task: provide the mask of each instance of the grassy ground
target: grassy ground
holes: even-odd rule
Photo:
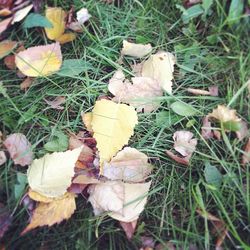
[[[208,113],[219,104],[227,104],[238,111],[239,115],[250,123],[250,106],[246,88],[242,87],[249,76],[250,68],[249,39],[248,32],[250,28],[246,18],[242,18],[239,23],[231,26],[227,22],[227,1],[215,0],[211,9],[212,13],[205,18],[199,17],[185,25],[181,19],[181,13],[176,4],[182,5],[181,1],[148,0],[142,1],[126,0],[120,8],[93,0],[84,1],[74,0],[76,9],[86,6],[93,17],[86,31],[73,42],[62,47],[64,59],[82,58],[89,62],[86,71],[76,78],[52,76],[48,79],[37,79],[34,85],[25,93],[19,89],[20,81],[13,72],[0,65],[0,76],[8,92],[9,98],[0,97],[0,124],[2,133],[23,132],[33,144],[36,157],[44,155],[43,144],[47,142],[56,130],[71,131],[77,132],[83,128],[79,112],[90,110],[98,96],[107,93],[107,82],[118,66],[117,62],[123,39],[132,39],[138,42],[151,43],[156,50],[165,50],[176,53],[178,61],[176,69],[173,96],[166,95],[161,98],[162,104],[160,110],[147,114],[139,114],[139,123],[130,144],[150,156],[152,162],[155,166],[152,177],[153,185],[146,208],[140,218],[138,228],[133,240],[129,242],[117,222],[107,217],[101,218],[94,217],[91,206],[87,204],[85,198],[78,198],[77,211],[71,219],[51,228],[40,228],[22,237],[18,236],[27,223],[28,213],[19,205],[14,215],[14,222],[7,234],[5,244],[7,249],[137,249],[140,245],[140,236],[145,235],[151,236],[160,243],[172,240],[178,248],[189,249],[191,243],[199,249],[214,249],[216,239],[211,232],[209,223],[198,215],[195,211],[202,203],[207,211],[223,219],[229,227],[230,238],[226,239],[223,245],[224,249],[249,249],[250,239],[250,188],[249,165],[244,170],[240,165],[240,158],[244,142],[240,142],[229,134],[227,143],[214,140],[204,141],[200,134],[202,117]],[[185,129],[190,121],[190,129],[198,139],[198,146],[189,167],[180,166],[166,156],[165,150],[172,148],[172,135],[176,130]],[[8,202],[8,206],[12,211],[18,204],[13,195],[13,188],[16,181],[16,173],[25,169],[15,168],[10,160],[6,165],[0,167],[0,201]],[[24,41],[26,47],[49,43],[45,36],[33,29],[26,32],[20,27],[10,32],[10,39]],[[198,115],[188,119],[176,116],[172,112],[162,120],[159,112],[170,110],[170,105],[175,99],[191,104],[199,111]],[[222,186],[215,191],[204,182],[204,172],[205,160],[214,165],[224,176]],[[219,86],[220,97],[201,97],[188,95],[185,89],[189,87],[206,88],[214,84]],[[64,95],[67,100],[64,110],[60,112],[49,109],[43,99]],[[68,10],[72,1],[50,1],[52,6],[62,6]],[[127,63],[126,67],[133,62],[128,59]],[[211,42],[211,38],[217,38],[217,41]],[[174,123],[168,124],[170,118]]]

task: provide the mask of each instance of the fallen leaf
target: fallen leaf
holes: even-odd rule
[[[174,149],[178,152],[183,156],[185,157],[189,156],[190,157],[195,150],[197,143],[197,139],[195,138],[193,138],[193,133],[192,133],[188,131],[178,131],[173,134],[174,143]]]
[[[145,44],[147,45],[131,43],[125,40],[123,40],[123,47],[121,51],[122,56],[123,55],[126,55],[139,58],[143,57],[150,53],[152,51],[152,47],[151,44]]]
[[[124,145],[128,143],[130,137],[133,135],[135,126],[138,122],[137,114],[134,108],[130,106],[123,104],[117,104],[109,100],[101,99],[103,100],[96,101],[92,113],[92,119],[91,124],[94,132],[93,136],[96,140],[100,156],[100,163],[102,167],[103,161],[109,161]]]
[[[71,185],[67,190],[68,192],[76,194],[81,194],[88,185],[84,184],[72,183]]]
[[[132,183],[134,184],[120,182],[116,181],[108,181],[110,182],[95,184],[97,185],[91,185],[88,190],[90,194],[89,199],[91,203],[94,210],[95,215],[99,215],[105,212],[109,212],[108,215],[113,218],[120,221],[125,222],[131,222],[137,219],[144,208],[146,204],[147,200],[147,196],[151,183],[152,182],[142,183]]]
[[[16,48],[17,44],[17,42],[15,41],[5,40],[1,42],[0,43],[0,59],[4,58],[6,56],[10,53]]]
[[[0,8],[10,8],[12,6],[13,2],[13,0],[1,0],[0,3]]]
[[[41,194],[31,189],[29,189],[28,194],[29,197],[33,200],[38,202],[49,203],[55,200],[55,198],[48,197]]]
[[[155,101],[156,97],[159,97],[163,95],[163,92],[157,81],[151,78],[147,77],[135,77],[131,78],[133,84],[127,80],[125,80],[125,76],[121,70],[117,70],[109,82],[108,89],[115,97],[112,99],[116,102],[120,102],[127,103],[135,107],[139,113],[144,110],[146,112],[151,112],[159,107],[160,105],[159,101]]]
[[[5,19],[1,21],[0,22],[0,34],[2,34],[9,26],[12,20],[12,17],[10,17]]]
[[[241,123],[240,130],[236,131],[236,135],[239,140],[240,141],[241,141],[248,136],[249,132],[248,131],[248,127],[246,122],[241,120],[240,123]]]
[[[45,196],[52,197],[58,197],[64,195],[67,189],[71,184],[71,180],[74,175],[74,167],[77,160],[82,149],[83,148],[79,147],[71,151],[69,150],[65,152],[58,152],[50,154],[47,154],[43,157],[39,159],[35,159],[30,166],[27,172],[29,186],[30,186],[32,190],[37,192]]]
[[[4,151],[0,151],[0,166],[4,164],[7,160],[6,156]]]
[[[6,56],[4,59],[4,63],[7,68],[11,70],[14,70],[16,68],[15,59],[15,55],[8,55],[10,56]]]
[[[201,133],[203,138],[207,140],[208,139],[213,138],[214,136],[213,130],[210,128],[212,128],[211,123],[209,120],[209,117],[207,116],[205,116],[202,121],[202,131]]]
[[[210,118],[212,118],[217,120],[223,123],[230,122],[230,121],[237,122],[237,123],[241,121],[241,119],[237,117],[236,112],[236,110],[231,110],[227,107],[223,105],[218,105],[218,107],[217,108],[213,110],[214,111],[207,116]]]
[[[80,25],[82,25],[91,18],[91,16],[86,8],[81,8],[78,12],[77,10],[76,17],[77,15],[77,20]]]
[[[7,8],[3,8],[5,9],[1,9],[0,12],[0,17],[4,17],[8,16],[12,14],[12,11]]]
[[[62,198],[53,200],[52,202],[46,203],[40,202],[33,212],[31,220],[28,226],[22,231],[21,235],[23,235],[29,231],[35,228],[40,227],[47,225],[47,226],[51,226],[57,223],[58,224],[64,220],[70,218],[74,212],[76,208],[75,199],[75,195],[71,193],[66,193]]]
[[[218,96],[219,94],[219,90],[218,86],[211,86],[210,88],[209,86],[209,91],[211,96]]]
[[[76,184],[86,184],[84,185],[93,184],[97,184],[101,182],[97,179],[91,176],[86,173],[85,175],[81,174],[74,178],[73,183]]]
[[[192,88],[188,88],[187,91],[188,92],[195,95],[203,95],[214,96],[218,96],[218,86],[211,86],[208,91],[206,90]]]
[[[34,78],[28,77],[20,84],[20,89],[22,90],[26,90],[31,86],[34,81]]]
[[[172,95],[172,83],[174,67],[176,60],[173,54],[168,52],[159,52],[155,54],[150,56],[143,64],[141,74],[144,77],[149,77],[154,79],[158,81],[159,85],[167,92]]]
[[[189,158],[186,157],[182,158],[184,157],[180,157],[171,152],[172,151],[166,150],[166,154],[172,159],[178,163],[185,165],[187,165],[188,167],[189,163]]]
[[[59,70],[62,64],[62,57],[60,45],[59,43],[55,43],[50,45],[38,46],[29,48],[24,51],[19,52],[16,56],[16,64],[18,68],[24,75],[32,77],[45,76],[52,74]]]
[[[92,119],[93,115],[92,112],[83,113],[83,111],[81,114],[82,120],[88,132],[89,131],[91,133],[93,132],[91,122],[92,124]]]
[[[76,34],[71,32],[67,33],[65,33],[56,39],[55,40],[61,44],[64,44],[72,41],[75,40],[76,36]]]
[[[65,108],[62,106],[60,106],[66,102],[66,98],[63,96],[57,96],[55,99],[50,101],[51,100],[48,100],[44,99],[46,103],[50,106],[50,108],[59,110],[63,110]]]
[[[1,209],[0,218],[0,240],[4,235],[6,231],[7,231],[10,226],[12,221],[12,217],[10,213],[7,211],[6,210],[2,203],[0,203],[0,211]]]
[[[19,22],[25,18],[33,7],[33,4],[31,4],[19,10],[13,15],[13,20],[12,18],[11,24],[13,24],[17,22]]]
[[[4,145],[7,149],[11,157],[15,164],[19,164],[19,165],[23,166],[31,164],[33,156],[33,155],[30,142],[27,140],[26,136],[20,133],[15,133],[10,135],[9,135],[3,143]]]
[[[68,136],[63,132],[59,130],[55,131],[54,131],[49,141],[45,144],[44,143],[44,147],[47,151],[54,152],[59,152],[64,151],[68,149],[69,141]]]
[[[128,147],[126,147],[121,151],[109,162],[104,162],[102,175],[106,177],[111,180],[122,180],[126,182],[141,182],[145,180],[151,172],[152,168],[152,167],[148,162],[148,156],[134,148]]]
[[[250,138],[249,138],[247,143],[246,144],[244,148],[244,153],[242,157],[242,163],[244,167],[247,163],[249,163],[250,161]]]
[[[66,14],[64,10],[62,8],[58,7],[50,7],[46,9],[45,14],[46,17],[53,26],[52,28],[45,28],[45,30],[47,37],[51,40],[55,40],[57,39],[64,34],[65,30],[65,20]]]
[[[134,234],[136,227],[137,223],[137,219],[131,222],[124,222],[120,221],[120,224],[124,231],[126,235],[128,240],[131,240]]]
[[[36,27],[41,27],[52,28],[53,26],[51,22],[45,17],[37,13],[32,13],[28,15],[24,22],[23,27],[26,29]]]

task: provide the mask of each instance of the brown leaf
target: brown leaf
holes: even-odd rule
[[[20,84],[20,89],[22,90],[26,90],[31,86],[34,81],[34,78],[28,77]]]
[[[12,6],[13,2],[13,0],[0,0],[0,8],[10,8]]]
[[[244,149],[244,153],[242,157],[242,163],[244,167],[247,163],[249,163],[250,161],[250,139],[249,137],[247,144],[246,144]]]
[[[212,128],[211,123],[209,120],[209,117],[207,116],[205,116],[202,121],[203,124],[201,133],[204,139],[209,139],[214,137],[214,134],[211,128]]]
[[[4,151],[0,151],[0,166],[4,164],[7,160],[6,156]]]
[[[187,165],[188,167],[189,163],[189,158],[187,157],[180,157],[171,152],[172,151],[167,150],[165,151],[168,156],[172,159],[178,163],[185,165]]]
[[[15,164],[19,164],[19,165],[23,166],[31,164],[33,156],[33,155],[30,142],[27,140],[26,136],[20,133],[15,133],[10,135],[9,135],[5,141],[3,143],[4,145],[7,149],[10,154],[11,157]]]
[[[187,91],[188,92],[195,95],[203,95],[214,96],[218,96],[218,86],[211,86],[208,91],[206,90],[192,88],[188,88]]]
[[[16,67],[15,59],[15,55],[8,55],[10,56],[6,56],[4,59],[4,63],[7,68],[11,70],[14,70]]]
[[[47,226],[51,226],[57,223],[59,224],[61,222],[66,219],[70,218],[74,212],[76,208],[75,199],[75,195],[71,193],[66,193],[65,195],[60,198],[55,199],[52,201],[48,203],[40,202],[34,211],[30,222],[28,226],[22,231],[21,235],[23,235],[29,231],[37,227],[41,227],[47,225]]]
[[[156,109],[160,106],[160,102],[155,100],[158,96],[159,97],[163,95],[163,91],[161,87],[157,81],[151,78],[147,77],[135,77],[131,78],[132,83],[124,78],[126,77],[121,70],[115,71],[115,73],[111,79],[110,78],[108,89],[115,97],[112,99],[116,102],[120,102],[127,103],[133,106],[137,109],[137,112],[142,112],[143,110],[146,112],[151,112]]]
[[[75,183],[70,184],[72,185],[66,190],[71,193],[78,194],[82,193],[83,191],[88,185]]]
[[[131,222],[125,222],[119,221],[120,224],[124,231],[126,235],[128,240],[131,240],[134,234],[136,228],[137,222],[137,220],[135,220]]]
[[[85,174],[81,174],[74,178],[73,181],[74,184],[82,184],[86,185],[91,184],[95,184],[100,183],[100,181],[94,177],[90,175],[87,173]]]
[[[64,107],[60,105],[63,104],[66,102],[66,98],[63,96],[57,96],[55,99],[50,101],[51,100],[48,100],[44,99],[46,103],[50,106],[50,108],[59,110],[63,110],[64,108]]]

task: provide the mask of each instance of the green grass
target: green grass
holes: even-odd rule
[[[15,132],[23,132],[32,143],[36,157],[42,156],[45,152],[43,145],[53,136],[53,131],[58,130],[78,132],[83,126],[80,115],[81,111],[91,110],[98,96],[108,94],[107,84],[114,71],[119,67],[117,63],[123,39],[131,39],[137,42],[151,43],[156,50],[165,50],[176,53],[177,59],[173,95],[161,97],[161,107],[155,112],[139,115],[139,123],[129,144],[150,156],[151,161],[155,167],[151,177],[153,182],[148,203],[138,222],[138,227],[134,237],[130,243],[117,222],[107,217],[94,217],[90,204],[86,202],[87,197],[78,197],[76,213],[69,220],[50,228],[46,227],[35,230],[20,238],[20,233],[28,222],[28,214],[22,206],[18,206],[19,201],[15,200],[13,191],[17,172],[26,170],[15,166],[10,160],[0,168],[0,202],[6,203],[11,212],[16,207],[12,224],[3,241],[7,249],[77,249],[139,249],[141,235],[151,236],[159,243],[170,241],[176,244],[177,249],[189,249],[190,244],[195,244],[198,249],[214,249],[216,240],[211,231],[211,224],[199,216],[194,210],[200,207],[224,220],[228,226],[230,238],[226,238],[223,244],[224,249],[250,249],[250,186],[249,165],[244,168],[240,165],[242,150],[245,141],[240,142],[230,133],[226,139],[219,141],[214,140],[204,141],[200,134],[202,117],[210,112],[219,104],[227,104],[238,111],[239,116],[250,123],[250,110],[249,99],[245,83],[248,79],[250,70],[249,35],[249,19],[243,16],[239,22],[231,26],[226,22],[228,6],[225,0],[221,1],[215,0],[211,9],[212,13],[203,20],[200,16],[187,24],[183,24],[180,12],[174,4],[182,4],[181,1],[148,0],[142,1],[125,0],[120,8],[92,0],[85,1],[75,0],[74,4],[77,10],[85,5],[93,16],[84,33],[80,34],[74,42],[62,46],[63,58],[68,59],[82,58],[90,64],[89,68],[78,77],[72,78],[53,75],[49,79],[43,78],[36,79],[35,84],[25,93],[19,89],[20,80],[15,73],[5,68],[1,61],[0,76],[7,90],[8,98],[0,95],[0,130],[6,135]],[[187,129],[193,132],[198,139],[198,146],[188,168],[177,164],[167,157],[164,150],[172,148],[172,133],[182,129]],[[191,104],[199,111],[198,115],[190,118],[177,117],[176,122],[170,126],[166,126],[167,121],[157,122],[158,113],[170,110],[170,106],[176,99]],[[38,33],[35,28],[24,32],[21,26],[16,27],[9,33],[9,39],[25,41],[25,47],[49,43],[44,34]],[[220,188],[215,190],[207,185],[204,178],[205,161],[210,161],[225,177]],[[189,87],[198,88],[206,88],[212,85],[219,85],[220,97],[202,97],[188,95],[185,89]],[[66,97],[65,109],[59,112],[48,108],[43,98],[62,96]],[[65,10],[69,10],[71,1],[50,1],[51,6],[63,6]],[[215,34],[219,40],[212,45],[207,38]],[[128,70],[132,60],[127,59],[124,68]],[[194,124],[189,128],[185,128],[192,119]],[[195,67],[189,68],[193,62]],[[176,116],[170,112],[171,117]]]

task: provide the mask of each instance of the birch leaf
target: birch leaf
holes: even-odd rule
[[[45,76],[52,74],[55,72],[59,70],[62,64],[62,57],[60,45],[59,43],[53,43],[53,44],[41,46],[32,47],[20,52],[16,55],[16,65],[18,68],[24,75],[32,77]]]
[[[154,79],[158,81],[160,85],[164,90],[170,94],[172,94],[172,81],[173,77],[174,65],[176,60],[173,54],[168,52],[159,52],[159,53],[152,55],[151,55],[149,59],[145,61],[142,67],[142,71],[141,73],[143,77],[149,77]]]
[[[47,154],[43,157],[39,159],[35,159],[29,168],[27,174],[28,178],[28,182],[32,190],[37,192],[45,196],[52,197],[58,197],[64,195],[67,189],[71,184],[71,180],[74,175],[74,167],[77,160],[81,152],[82,148],[80,147],[71,151],[69,150],[65,152],[58,152],[50,154]]]
[[[152,166],[148,163],[148,156],[134,148],[128,147],[126,147],[121,151],[108,163],[105,162],[103,168],[103,175],[109,179],[112,180],[122,180],[128,182],[141,182],[145,180],[148,176],[152,170]]]
[[[134,108],[130,106],[123,104],[117,104],[109,100],[102,99],[96,102],[93,109],[92,114],[92,119],[91,123],[94,134],[93,135],[97,142],[97,147],[99,151],[100,155],[100,160],[101,166],[104,161],[109,161],[122,147],[128,143],[130,137],[133,135],[135,126],[138,122],[137,114]]]
[[[22,235],[35,228],[40,227],[47,225],[47,226],[51,226],[62,221],[66,219],[69,219],[74,212],[76,208],[75,197],[75,195],[70,193],[66,193],[64,196],[59,199],[56,199],[48,203],[40,202],[34,211],[29,225],[25,228],[21,234]]]

